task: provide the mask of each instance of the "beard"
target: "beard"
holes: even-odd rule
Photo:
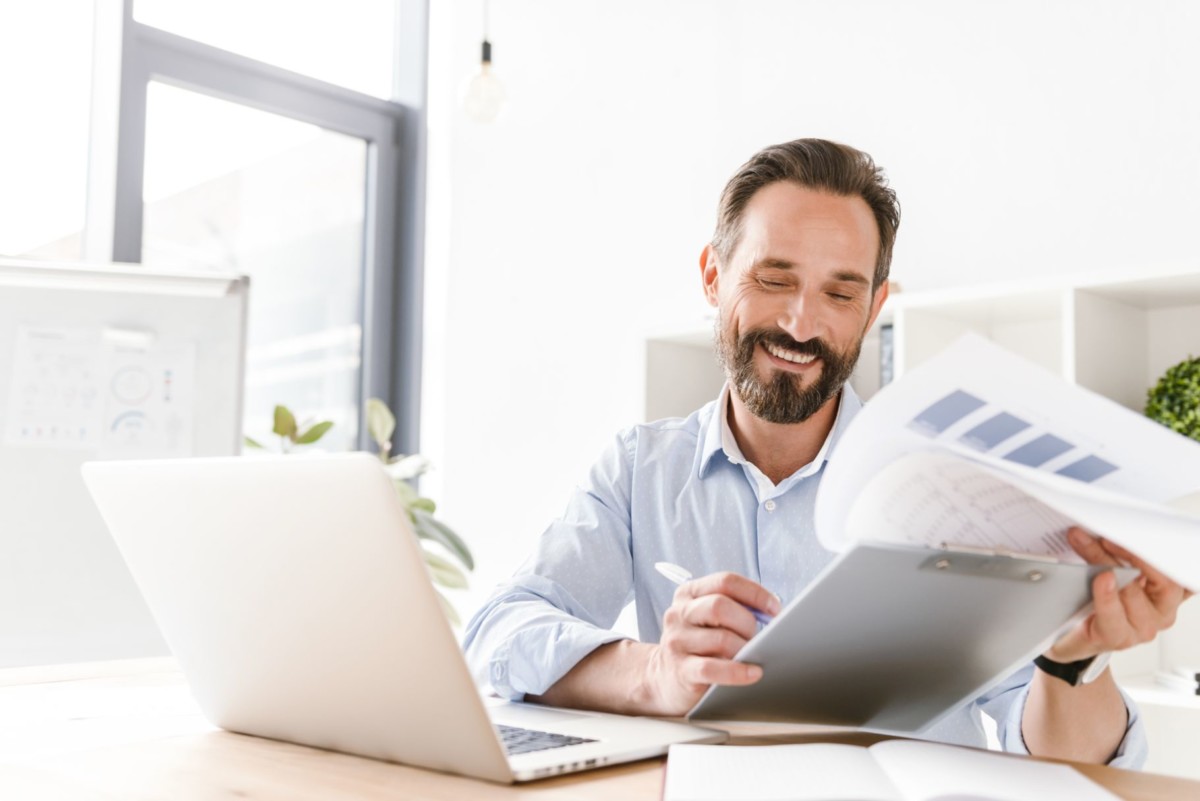
[[[751,413],[770,423],[793,424],[804,422],[838,394],[853,371],[861,350],[862,336],[843,352],[839,352],[820,338],[799,342],[780,330],[763,328],[750,330],[738,337],[725,324],[722,316],[718,314],[715,335],[718,359],[730,383]],[[807,387],[803,385],[804,376],[774,369],[766,380],[759,377],[754,364],[755,349],[760,345],[772,344],[790,352],[814,355],[822,361],[819,377]]]

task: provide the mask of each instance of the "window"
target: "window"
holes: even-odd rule
[[[148,91],[144,185],[143,262],[158,267],[235,272],[251,276],[247,340],[245,431],[261,442],[268,442],[274,405],[281,402],[301,415],[336,423],[321,443],[332,451],[355,447],[360,407],[364,216],[367,146],[364,140],[153,81]]]
[[[247,363],[246,432],[257,439],[268,433],[274,404],[283,402],[301,415],[335,420],[336,426],[324,443],[332,449],[367,443],[359,417],[365,397],[380,396],[397,411],[396,449],[416,450],[420,331],[420,229],[422,218],[425,3],[421,0],[365,0],[324,7],[324,19],[306,7],[263,0],[198,2],[103,0],[97,4],[98,29],[118,32],[123,52],[110,54],[102,48],[95,83],[120,88],[119,114],[109,127],[93,131],[91,174],[99,177],[88,209],[101,209],[89,221],[84,251],[90,260],[143,262],[157,267],[237,271],[251,276]],[[394,73],[409,105],[318,80],[295,71],[320,72],[324,63],[342,71],[324,79],[371,85],[375,95],[387,94]],[[280,63],[266,63],[238,52],[255,45],[258,56]],[[225,50],[183,35],[217,40]],[[290,62],[286,53],[306,55],[306,63]],[[173,33],[150,26],[149,20],[174,29]],[[401,32],[393,22],[400,16],[408,23]]]
[[[393,44],[395,25],[395,3],[391,0],[343,0],[321,3],[298,3],[293,0],[206,0],[202,2],[181,2],[177,0],[135,0],[134,16],[139,22],[257,60],[381,98],[392,98]]]
[[[54,3],[0,3],[0,101],[4,122],[0,127],[0,175],[4,176],[0,196],[0,255],[37,258],[80,259],[86,197],[92,42],[92,0],[59,0]]]

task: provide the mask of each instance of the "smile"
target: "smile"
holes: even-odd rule
[[[770,343],[764,343],[764,347],[772,356],[792,363],[804,365],[809,364],[818,358],[815,354],[803,354],[794,352]]]

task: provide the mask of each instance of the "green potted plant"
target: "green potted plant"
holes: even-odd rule
[[[369,434],[377,447],[379,456],[409,517],[422,548],[425,561],[435,585],[450,589],[467,588],[467,578],[460,565],[468,571],[474,570],[473,556],[464,541],[449,527],[434,517],[436,506],[433,500],[420,495],[411,482],[429,469],[429,461],[419,454],[393,455],[391,438],[395,429],[395,417],[384,402],[372,397],[366,404],[366,423]],[[332,421],[298,424],[294,414],[286,407],[278,404],[274,411],[273,433],[280,437],[280,451],[286,454],[296,447],[317,443],[333,425]],[[444,594],[438,589],[438,596],[444,611],[453,625],[461,625],[461,619]],[[244,440],[248,447],[263,449],[263,445],[248,436]]]
[[[1190,357],[1184,361],[1169,368],[1154,386],[1148,392],[1145,410],[1146,416],[1185,436],[1200,441],[1200,358]]]

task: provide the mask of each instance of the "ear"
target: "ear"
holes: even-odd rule
[[[718,261],[712,245],[708,243],[702,251],[699,261],[702,279],[702,283],[706,298],[710,305],[714,307],[718,307],[719,285],[719,276]]]
[[[874,294],[872,301],[870,316],[865,330],[869,330],[876,320],[889,294],[890,281],[885,281]]]

